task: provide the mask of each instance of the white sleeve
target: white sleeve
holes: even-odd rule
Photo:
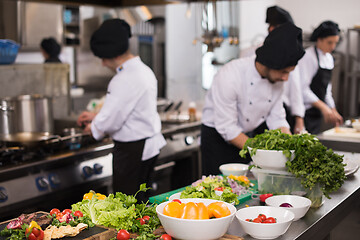
[[[329,83],[326,91],[325,99],[325,103],[331,108],[335,108],[335,102],[332,95],[332,85],[333,84]]]
[[[234,75],[231,70],[222,69],[215,75],[212,87],[212,93],[214,113],[214,123],[215,127],[218,132],[226,141],[230,141],[239,135],[243,130],[237,123],[238,119],[237,105],[238,99],[236,89],[231,81],[234,79]]]
[[[305,109],[302,92],[300,80],[300,77],[299,68],[297,67],[290,73],[288,82],[289,86],[288,85],[289,89],[288,95],[289,94],[288,98],[290,102],[291,114],[294,116],[302,117],[303,118],[305,114]]]
[[[105,101],[100,111],[96,116],[91,125],[92,134],[95,139],[99,139],[103,138],[105,134],[110,134],[119,130],[123,125],[129,115],[134,108],[138,100],[142,96],[146,88],[138,86],[128,79],[125,81],[120,81],[124,79],[115,79],[113,78],[109,85],[108,92],[106,96]]]
[[[308,50],[302,59],[301,58],[298,64],[298,65],[300,76],[301,85],[303,97],[303,101],[305,105],[312,105],[313,103],[318,101],[319,99],[315,94],[310,88],[310,84],[318,69],[318,66],[316,58],[314,59],[311,52],[310,53],[311,49],[308,49]]]

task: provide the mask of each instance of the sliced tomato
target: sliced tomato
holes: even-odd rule
[[[130,235],[128,231],[124,229],[122,229],[118,231],[117,236],[117,240],[126,240],[130,239]]]
[[[252,222],[257,223],[262,223],[262,220],[259,218],[255,218],[255,220],[254,218]]]
[[[144,216],[143,217],[144,220],[147,224],[149,222],[150,218],[150,216],[146,216],[148,215]]]
[[[276,219],[272,217],[270,217],[266,218],[267,219],[263,222],[266,223],[276,223]]]
[[[60,210],[56,208],[54,208],[50,211],[50,215],[56,214],[55,215],[61,212],[60,211]]]
[[[143,225],[145,224],[145,220],[142,218],[138,218],[135,220],[139,220],[140,224]]]
[[[217,191],[224,191],[224,187],[218,187],[213,190]]]
[[[37,240],[37,237],[32,233],[31,232],[27,238],[29,240]]]

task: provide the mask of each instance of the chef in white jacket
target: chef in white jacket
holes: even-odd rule
[[[99,140],[108,135],[114,140],[113,158],[113,191],[129,194],[135,194],[142,183],[149,183],[149,178],[160,150],[166,143],[164,138],[161,133],[161,123],[160,118],[157,112],[157,80],[152,70],[142,62],[140,58],[130,53],[129,48],[129,39],[131,36],[130,26],[123,20],[119,19],[111,19],[105,21],[92,35],[90,43],[91,49],[94,55],[102,59],[102,64],[115,72],[115,74],[108,86],[107,92],[104,104],[98,114],[87,112],[83,112],[78,119],[78,125],[83,125],[92,122],[85,127],[85,131],[89,131],[95,139]]]
[[[234,60],[223,66],[215,76],[211,87],[207,93],[203,110],[201,132],[201,147],[203,175],[219,174],[219,166],[224,163],[241,162],[249,162],[240,158],[239,152],[243,147],[247,139],[255,134],[262,133],[265,128],[274,129],[280,129],[286,133],[290,133],[283,106],[283,82],[287,80],[290,72],[294,69],[298,61],[305,54],[302,44],[302,30],[291,23],[285,23],[270,32],[261,47],[256,50],[256,57],[243,58]]]
[[[316,134],[320,132],[321,130],[322,121],[335,125],[339,125],[343,123],[343,119],[336,109],[335,103],[332,94],[331,76],[334,65],[334,60],[331,53],[335,48],[339,40],[340,31],[338,26],[339,25],[332,21],[323,21],[312,33],[310,40],[315,42],[315,46],[307,47],[305,57],[299,61],[298,67],[302,81],[302,90],[304,102],[306,108],[305,117],[305,123],[306,129],[311,133]]]

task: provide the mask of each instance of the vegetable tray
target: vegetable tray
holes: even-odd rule
[[[171,191],[158,195],[150,197],[149,200],[150,203],[154,203],[158,204],[168,200],[170,196],[176,193],[178,193],[184,190],[185,190],[186,187],[184,187]],[[239,203],[240,204],[241,204],[251,199],[251,195],[254,193],[258,193],[257,188],[258,190],[257,181],[255,180],[250,180],[250,182],[254,184],[254,186],[249,188],[250,193],[244,194],[238,197]]]
[[[73,237],[66,237],[60,239],[64,240],[95,240],[106,239],[110,239],[116,236],[116,230],[101,226],[97,225],[93,227],[82,231],[77,235]],[[3,230],[11,220],[9,220],[4,222],[0,223],[0,230]],[[36,214],[48,214],[50,213],[44,212],[36,212]],[[7,238],[5,237],[0,236],[0,240],[4,240]]]

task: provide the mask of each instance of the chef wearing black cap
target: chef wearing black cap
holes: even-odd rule
[[[161,149],[166,143],[164,138],[161,133],[161,125],[160,118],[157,112],[157,80],[151,69],[142,62],[140,58],[130,53],[129,48],[129,39],[131,36],[131,31],[130,27],[124,20],[118,19],[111,19],[105,21],[92,35],[90,43],[91,49],[94,55],[102,59],[102,64],[116,73],[109,83],[104,104],[98,114],[87,112],[83,112],[79,117],[77,123],[81,126],[90,122],[85,128],[85,131],[91,131],[93,137],[98,140],[102,139],[105,135],[109,135],[114,141],[113,160],[113,191],[128,194],[135,194],[142,183],[148,183],[150,175],[153,169],[155,161]],[[144,197],[139,199],[146,200]]]
[[[61,60],[59,59],[59,55],[61,51],[61,47],[54,38],[50,37],[49,38],[45,38],[41,41],[40,46],[41,52],[45,59],[45,63],[61,63]]]
[[[285,23],[272,31],[265,40],[263,45],[256,50],[256,56],[233,60],[222,67],[215,76],[211,87],[207,93],[203,110],[201,133],[201,144],[203,175],[219,174],[219,165],[226,163],[247,161],[240,158],[239,153],[249,136],[247,133],[255,130],[260,126],[265,124],[270,129],[280,129],[284,132],[290,133],[288,124],[285,118],[285,112],[282,99],[283,89],[283,82],[287,80],[290,72],[294,69],[298,61],[305,54],[302,44],[302,30],[291,23]]]
[[[334,60],[331,53],[335,48],[339,40],[339,35],[340,31],[338,25],[332,21],[325,21],[318,26],[313,32],[310,40],[315,42],[315,46],[310,47],[306,49],[306,53],[303,59],[299,63],[298,67],[299,67],[302,83],[303,97],[306,109],[305,118],[305,125],[307,130],[311,133],[316,134],[320,132],[323,118],[326,123],[330,123],[336,125],[342,124],[343,119],[336,109],[334,100],[332,96],[331,73],[334,66]]]
[[[305,113],[305,107],[303,101],[300,79],[299,69],[297,67],[290,73],[288,81],[284,85],[284,96],[283,94],[284,105],[286,112],[286,118],[290,126],[291,132],[296,134],[305,131],[304,119]],[[269,25],[268,30],[270,32],[281,25],[288,22],[293,23],[293,20],[289,12],[284,9],[280,7],[275,5],[268,8],[266,12],[266,21]]]

